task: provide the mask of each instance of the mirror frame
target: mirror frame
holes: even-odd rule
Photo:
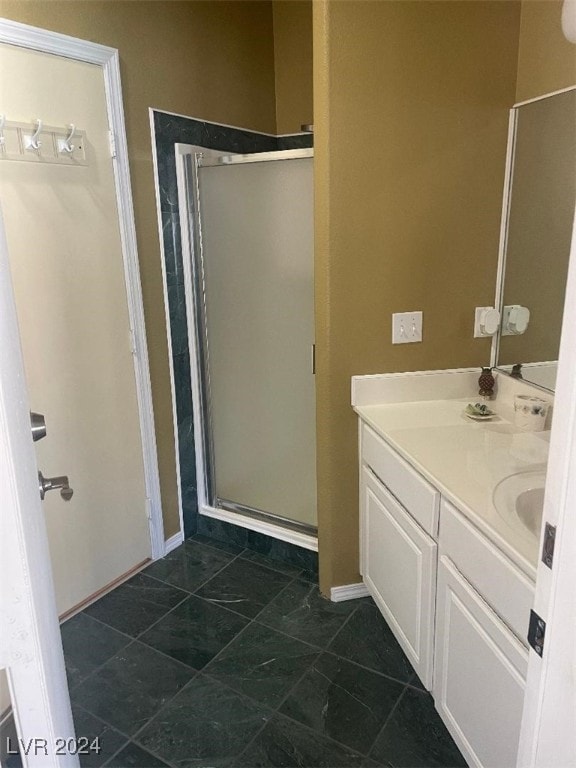
[[[513,175],[518,116],[518,108],[523,106],[550,98],[554,96],[576,90],[576,84],[517,103],[510,108],[509,119],[502,207],[495,297],[494,305],[502,317],[505,281],[506,258],[508,242],[508,228],[511,200],[512,179]],[[492,338],[490,361],[490,367],[510,377],[510,372],[498,366],[498,357],[500,345],[502,325],[500,320],[498,331]],[[541,385],[529,382],[534,386],[547,392],[554,391]]]

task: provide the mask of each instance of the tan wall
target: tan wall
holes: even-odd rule
[[[522,3],[516,96],[516,101],[522,101],[576,84],[576,46],[567,41],[562,32],[561,25],[562,0],[524,0]]]
[[[273,7],[277,133],[282,134],[299,132],[302,124],[313,122],[312,63],[312,0],[274,0]]]
[[[148,111],[150,107],[267,132],[275,132],[275,116],[272,11],[270,2],[125,2],[121,0],[82,2],[0,0],[0,16],[118,48],[120,53],[125,111],[152,381],[166,537],[175,533],[179,526],[169,371]]]
[[[350,406],[350,377],[354,374],[482,365],[489,361],[490,341],[472,339],[474,307],[493,303],[509,108],[514,103],[520,6],[514,2],[360,2],[332,0],[314,3],[316,230],[316,260],[318,484],[321,586],[325,592],[330,586],[358,581],[358,501],[356,420]],[[421,344],[391,346],[391,312],[417,310],[424,311],[424,340]]]

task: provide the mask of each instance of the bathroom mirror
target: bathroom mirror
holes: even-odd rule
[[[497,298],[502,316],[502,324],[495,345],[494,361],[499,370],[521,376],[526,380],[549,389],[554,390],[568,265],[576,199],[576,87],[514,106],[512,111],[509,156],[508,193],[504,207],[505,229],[504,244],[501,254]],[[506,324],[506,316],[511,314],[511,322]]]

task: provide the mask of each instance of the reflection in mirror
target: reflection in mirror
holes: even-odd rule
[[[513,151],[508,206],[506,249],[501,279],[503,320],[496,359],[498,368],[549,389],[554,388],[570,247],[576,200],[576,89],[572,88],[516,107]]]

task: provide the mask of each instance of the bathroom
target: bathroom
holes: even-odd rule
[[[327,595],[332,587],[358,583],[358,555],[356,422],[350,406],[350,376],[360,374],[481,366],[489,360],[490,341],[470,338],[473,307],[493,304],[509,109],[513,103],[573,84],[573,49],[559,36],[560,3],[317,3],[313,9],[307,3],[169,3],[160,13],[154,4],[113,3],[90,3],[90,13],[70,13],[67,3],[1,3],[1,16],[110,45],[120,49],[140,262],[144,293],[166,539],[179,532],[179,508],[167,339],[147,107],[273,134],[297,133],[302,123],[314,123],[316,190],[316,330],[317,358],[318,510],[321,590]],[[424,311],[424,343],[395,348],[389,344],[391,312],[417,308]],[[314,15],[314,114],[311,95],[312,11]],[[282,37],[282,23],[299,29],[292,39]],[[143,60],[152,63],[146,78],[139,77]],[[425,39],[417,34],[424,23],[429,33]]]

